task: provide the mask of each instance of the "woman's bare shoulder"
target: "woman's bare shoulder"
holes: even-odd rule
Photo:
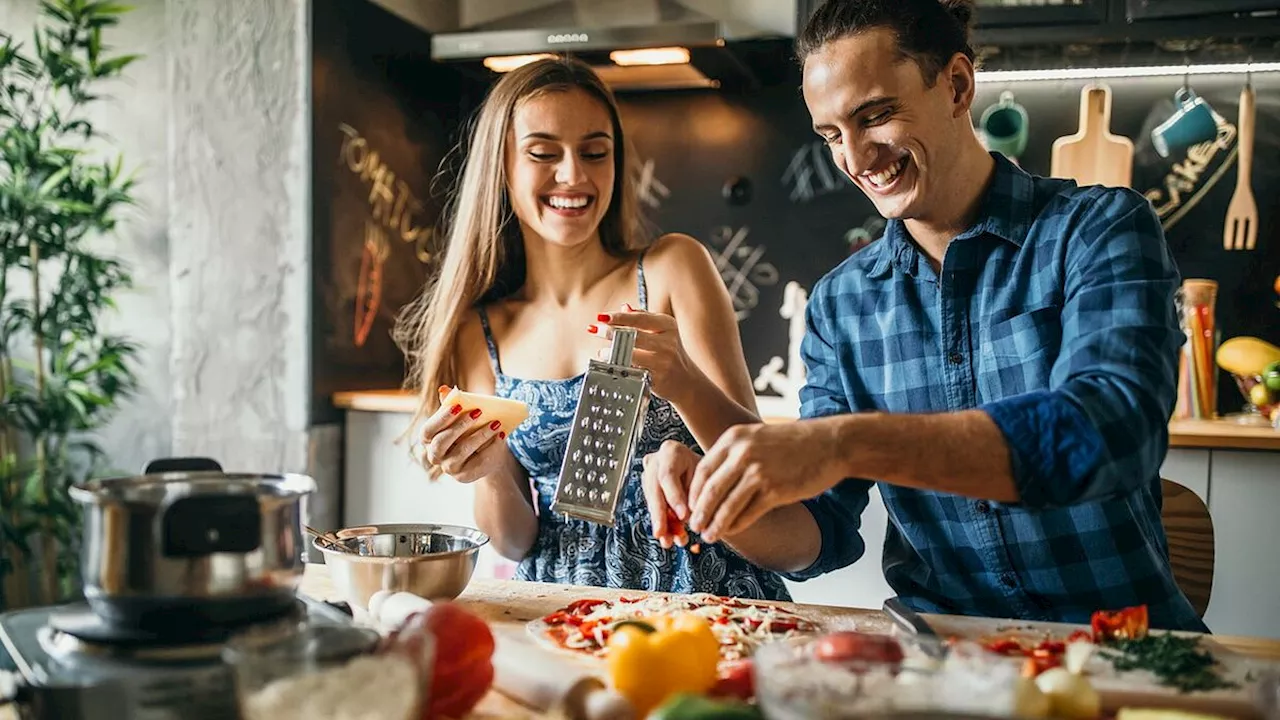
[[[479,310],[472,309],[465,312],[459,323],[455,352],[455,359],[458,376],[458,385],[471,392],[493,393],[495,383],[484,329]]]

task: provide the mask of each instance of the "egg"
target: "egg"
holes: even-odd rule
[[[1058,666],[1045,671],[1036,678],[1035,682],[1041,692],[1048,696],[1052,715],[1070,720],[1082,720],[1099,717],[1101,707],[1101,698],[1087,678]]]

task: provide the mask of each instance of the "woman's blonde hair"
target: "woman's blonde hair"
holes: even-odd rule
[[[406,355],[408,370],[405,387],[417,390],[420,400],[411,427],[440,407],[436,387],[456,384],[460,372],[455,366],[457,334],[467,312],[515,293],[523,286],[526,271],[522,234],[508,195],[506,161],[508,139],[515,110],[526,100],[548,93],[580,89],[600,101],[610,113],[614,143],[614,181],[612,201],[601,220],[598,233],[605,250],[618,258],[633,255],[649,240],[642,236],[633,176],[630,169],[632,154],[623,134],[617,102],[612,92],[588,65],[572,58],[542,59],[510,71],[495,84],[472,120],[464,163],[454,193],[444,211],[446,244],[440,270],[414,301],[403,309],[395,327],[395,338]]]

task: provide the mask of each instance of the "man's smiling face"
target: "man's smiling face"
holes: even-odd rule
[[[826,141],[836,165],[870,198],[879,213],[886,218],[919,219],[950,190],[946,179],[954,169],[959,157],[958,123],[969,123],[968,102],[956,92],[950,77],[956,63],[942,70],[932,88],[926,83],[919,64],[901,54],[894,33],[886,28],[877,28],[826,43],[804,60],[803,93],[816,133]]]

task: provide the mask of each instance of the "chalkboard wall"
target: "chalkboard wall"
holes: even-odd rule
[[[442,198],[431,190],[438,167],[454,143],[466,113],[477,104],[486,87],[429,61],[429,36],[371,3],[340,0],[316,0],[313,9],[313,241],[312,422],[337,420],[329,399],[335,391],[399,387],[404,374],[403,356],[390,335],[397,311],[421,288],[440,248],[435,232]]]
[[[864,195],[839,175],[813,133],[798,89],[799,76],[746,98],[712,92],[637,95],[624,99],[625,119],[652,174],[647,208],[663,231],[686,231],[702,239],[723,263],[725,278],[739,303],[741,329],[751,371],[757,374],[774,356],[786,358],[789,321],[779,316],[785,283],[793,279],[806,289],[848,254],[878,235],[884,224]],[[1108,80],[1113,94],[1112,132],[1135,140],[1134,187],[1148,196],[1163,218],[1169,243],[1184,277],[1212,278],[1221,284],[1217,316],[1222,338],[1253,334],[1280,345],[1280,310],[1272,283],[1280,272],[1280,237],[1275,224],[1280,177],[1280,74],[1254,75],[1258,114],[1253,181],[1261,221],[1255,252],[1227,252],[1222,245],[1223,220],[1236,184],[1234,128],[1243,76],[1195,76],[1191,85],[1229,125],[1208,157],[1189,158],[1186,152],[1164,160],[1152,149],[1148,133],[1173,111],[1173,95],[1183,83],[1183,77]],[[1053,140],[1078,130],[1079,99],[1086,82],[1036,81],[995,85],[981,84],[973,114],[976,123],[983,110],[1008,89],[1027,110],[1030,118],[1029,145],[1019,163],[1031,173],[1048,175]],[[1222,377],[1220,412],[1236,412],[1243,401],[1228,377]],[[725,199],[725,187],[745,181],[751,187],[751,201],[739,205]]]
[[[426,276],[432,246],[426,230],[438,215],[439,198],[430,193],[430,181],[467,115],[483,95],[483,86],[426,59],[426,36],[396,18],[366,4],[327,0],[316,3],[315,163],[316,333],[313,352],[318,417],[329,411],[323,399],[334,390],[400,386],[404,367],[388,333],[396,310],[411,298]],[[714,91],[654,92],[622,95],[624,121],[639,150],[642,206],[659,230],[688,232],[703,241],[716,259],[734,298],[752,377],[771,364],[786,363],[790,320],[782,316],[786,284],[793,281],[807,291],[829,269],[879,235],[884,223],[861,193],[838,174],[814,135],[793,68],[781,74],[781,80],[746,96]],[[1280,236],[1275,225],[1280,168],[1280,75],[1255,75],[1258,111],[1254,183],[1261,221],[1256,251],[1230,253],[1222,249],[1222,222],[1235,185],[1234,129],[1242,76],[1197,76],[1191,84],[1232,127],[1208,157],[1160,159],[1150,147],[1148,131],[1168,115],[1182,77],[1113,80],[1113,132],[1136,140],[1135,187],[1150,197],[1165,219],[1169,243],[1185,277],[1208,277],[1221,283],[1217,320],[1223,338],[1251,334],[1280,344],[1280,310],[1271,284],[1280,271]],[[1076,131],[1081,81],[980,85],[974,116],[1009,89],[1030,115],[1030,144],[1020,163],[1032,173],[1048,174],[1052,141]],[[375,152],[420,207],[409,225],[385,221],[401,204],[398,183],[390,201],[371,201],[369,174],[358,168],[361,146]],[[361,271],[369,225],[385,230],[382,287],[377,312],[363,322],[357,308],[367,307],[369,270]],[[1238,411],[1240,398],[1228,378],[1222,378],[1220,411]]]

